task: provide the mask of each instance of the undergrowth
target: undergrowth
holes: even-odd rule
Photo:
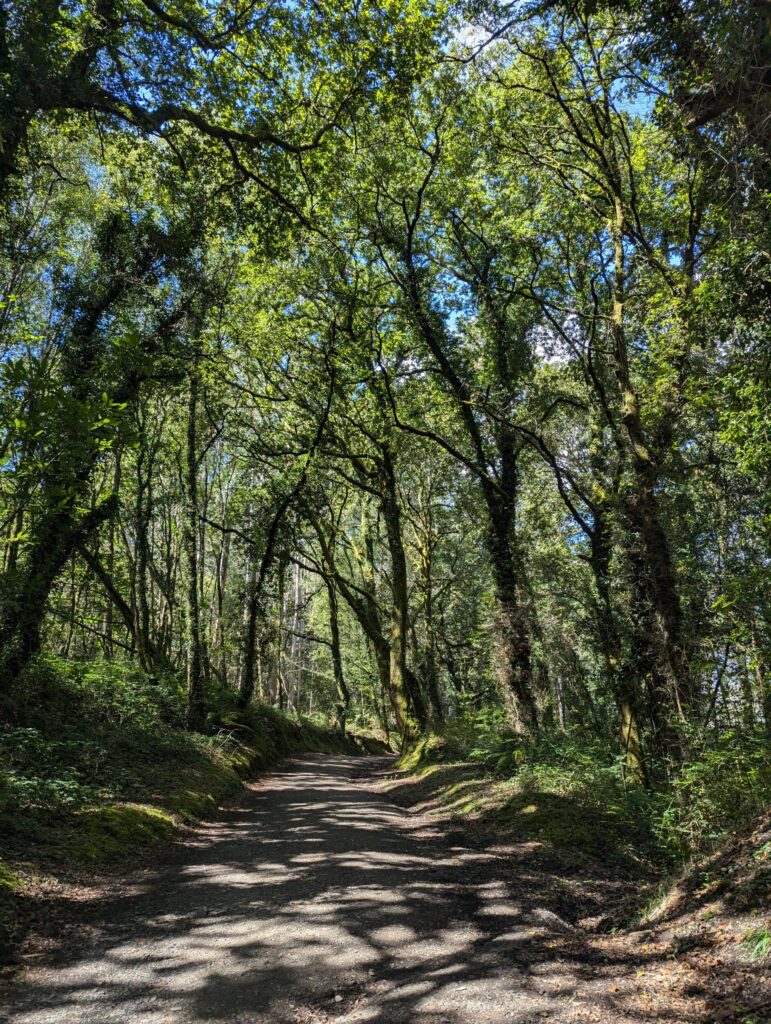
[[[771,928],[767,925],[748,930],[744,936],[742,943],[749,957],[750,961],[764,961],[771,958]]]
[[[709,849],[742,828],[768,807],[771,790],[771,760],[766,736],[757,729],[692,739],[691,758],[677,773],[666,773],[663,766],[653,765],[654,784],[647,790],[627,777],[623,757],[616,752],[611,738],[603,742],[576,731],[545,732],[533,740],[510,733],[498,712],[489,709],[481,714],[467,716],[424,738],[401,757],[404,769],[426,773],[446,764],[465,765],[472,775],[498,781],[495,799],[485,801],[485,788],[448,778],[445,803],[465,787],[466,801],[455,799],[454,810],[479,816],[483,827],[508,828],[513,837],[543,838],[557,847],[573,847],[577,852],[605,858],[629,855],[662,867],[673,867],[690,856]]]

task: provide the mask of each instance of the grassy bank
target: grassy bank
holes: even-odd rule
[[[768,754],[763,739],[751,732],[732,736],[729,743],[692,747],[693,758],[676,777],[660,778],[650,791],[628,784],[610,743],[604,752],[564,733],[527,744],[473,721],[424,739],[400,758],[401,772],[393,773],[387,788],[399,803],[431,814],[456,841],[500,856],[499,870],[511,879],[513,899],[557,914],[567,925],[580,927],[585,948],[605,964],[632,965],[629,1006],[639,1006],[640,1019],[652,1019],[654,996],[665,1015],[673,1018],[698,995],[705,1012],[686,1019],[758,1024],[768,1019],[768,963],[771,958],[771,825]],[[619,987],[609,990],[609,1008]]]
[[[26,903],[41,877],[65,878],[110,864],[120,865],[173,838],[185,824],[199,820],[241,789],[242,781],[276,765],[282,758],[306,751],[381,753],[385,747],[373,738],[346,736],[257,703],[242,713],[221,693],[214,702],[206,736],[184,730],[184,702],[175,681],[152,681],[129,665],[40,660],[27,672],[3,706],[0,733],[0,950],[6,957],[19,936]]]
[[[645,915],[668,886],[664,880],[673,878],[693,859],[705,856],[750,826],[768,808],[771,791],[771,766],[764,737],[751,734],[728,737],[719,745],[695,751],[694,759],[679,775],[648,790],[628,781],[614,750],[565,734],[541,737],[535,744],[478,723],[465,723],[426,737],[402,755],[398,766],[407,774],[394,778],[389,789],[397,802],[433,813],[452,827],[461,828],[472,842],[516,856],[523,867],[528,858],[553,867],[554,879],[566,878],[561,902],[574,904],[573,919],[582,914],[607,927]],[[600,888],[585,884],[591,877],[603,882]],[[580,876],[584,888],[572,884]]]

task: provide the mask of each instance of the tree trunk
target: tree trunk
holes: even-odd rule
[[[597,611],[600,640],[608,687],[618,710],[619,743],[626,762],[626,767],[630,777],[646,787],[649,781],[642,744],[638,710],[639,698],[633,673],[621,670],[619,656],[621,641],[612,606],[610,587],[610,572],[611,550],[606,517],[603,509],[597,504],[595,511],[593,531],[590,537],[591,550],[590,563],[598,596]]]
[[[442,723],[444,719],[444,709],[438,685],[438,669],[436,653],[433,637],[427,637],[425,648],[420,645],[414,623],[410,623],[410,646],[412,650],[417,679],[422,681],[427,697],[431,720],[437,723]]]
[[[419,682],[414,674],[407,671],[408,622],[408,581],[406,559],[402,538],[401,515],[396,488],[395,471],[390,451],[384,447],[382,457],[382,469],[383,483],[381,507],[385,524],[391,565],[391,578],[392,596],[390,622],[390,683],[394,701],[399,707],[403,721],[402,726],[404,740],[408,742],[425,729],[427,722],[426,708]]]
[[[496,612],[495,625],[495,672],[501,696],[511,725],[518,732],[535,732],[538,727],[537,709],[532,687],[531,649],[529,624],[520,602],[516,582],[516,571],[508,533],[509,525],[505,517],[495,515],[489,533],[489,546],[495,585]]]
[[[675,722],[682,723],[691,703],[691,685],[689,668],[684,645],[682,611],[668,539],[662,523],[657,494],[659,472],[646,438],[637,396],[633,386],[629,366],[624,321],[625,287],[625,261],[623,244],[624,214],[620,196],[615,204],[615,219],[612,225],[614,264],[612,316],[610,324],[615,375],[620,395],[620,416],[625,444],[629,454],[635,487],[627,502],[628,515],[639,537],[642,556],[637,583],[647,596],[651,611],[653,665],[651,677],[652,712],[660,724],[655,735],[662,752],[672,760],[681,760],[684,754],[684,737]]]
[[[109,599],[106,605],[104,618],[105,652],[107,658],[111,659],[114,654],[114,629],[113,602]],[[115,521],[111,518],[109,525],[107,560],[107,574],[112,577],[115,570]],[[121,483],[121,452],[119,448],[116,452],[112,492],[119,496]]]
[[[256,648],[259,605],[259,594],[257,588],[257,564],[255,551],[250,550],[248,554],[247,590],[244,608],[244,633],[242,657],[242,668],[239,689],[238,705],[242,708],[246,707],[253,698],[255,682]]]
[[[279,708],[283,710],[286,703],[286,689],[283,664],[284,664],[283,653],[283,625],[285,617],[285,584],[286,558],[280,557],[278,573],[278,609],[279,615],[276,630],[276,642],[277,646],[276,663],[276,677],[277,693]]]
[[[149,669],[150,621],[150,606],[148,595],[150,585],[149,574],[149,535],[152,507],[150,471],[151,465],[146,437],[146,418],[140,418],[139,443],[136,462],[136,496],[134,514],[135,552],[135,586],[137,613],[137,622],[135,632],[139,661],[144,669]]]
[[[337,588],[356,617],[366,637],[371,644],[383,693],[388,695],[400,735],[404,736],[409,730],[409,711],[405,689],[395,690],[394,685],[399,683],[397,661],[397,677],[392,676],[392,659],[390,645],[383,632],[378,605],[371,590],[351,587],[343,575],[337,570],[333,545],[335,539],[327,536],[319,519],[309,511],[308,516],[318,538],[326,574],[333,578]],[[371,543],[365,538],[365,547],[370,567],[374,556]],[[366,580],[368,587],[371,581]]]
[[[753,610],[750,624],[752,643],[752,658],[757,696],[763,715],[766,733],[771,736],[771,678],[769,674],[760,641],[756,617]]]
[[[377,715],[384,732],[386,742],[390,747],[390,726],[388,708],[388,677],[384,681],[381,675],[374,646],[369,637],[365,637],[365,641],[369,658],[370,664],[374,666],[375,674],[379,685],[377,687],[373,682],[372,693]],[[386,666],[386,676],[388,673],[388,666]]]
[[[183,535],[185,566],[186,604],[186,632],[185,636],[187,681],[187,720],[189,729],[203,730],[206,712],[203,684],[204,680],[199,597],[198,570],[199,555],[198,546],[199,533],[198,522],[198,478],[197,427],[200,381],[197,354],[190,374],[187,418],[185,476],[185,506]]]
[[[338,606],[335,583],[327,576],[326,583],[328,598],[329,618],[333,671],[338,700],[336,707],[337,724],[341,732],[345,735],[347,718],[350,702],[350,694],[344,676],[340,638]]]
[[[214,642],[215,656],[217,660],[217,673],[223,684],[227,684],[227,660],[225,648],[225,626],[224,605],[230,558],[230,534],[226,533],[222,539],[216,562],[216,614],[214,634]],[[223,522],[225,518],[224,507],[221,511]]]
[[[71,507],[55,507],[43,513],[35,524],[23,567],[9,589],[13,598],[0,620],[0,690],[8,688],[40,647],[40,636],[47,600],[54,583],[80,544],[114,513],[116,502],[113,495],[81,518],[76,517]]]
[[[434,541],[431,504],[428,500],[426,512],[427,521],[419,535],[418,546],[418,567],[420,584],[423,592],[423,611],[426,639],[424,651],[420,650],[415,629],[412,630],[416,664],[419,666],[419,675],[424,681],[433,720],[440,723],[444,720],[444,710],[439,690],[439,682],[434,614],[433,559],[433,547]]]

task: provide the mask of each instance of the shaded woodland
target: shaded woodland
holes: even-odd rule
[[[633,789],[676,794],[678,836],[698,844],[747,819],[766,802],[771,708],[769,589],[769,123],[769,5],[747,2],[463,3],[426,0],[207,3],[202,0],[18,0],[0,14],[2,247],[0,251],[0,709],[8,802],[47,757],[39,721],[61,677],[142,680],[126,703],[160,702],[169,723],[209,737],[236,727],[254,701],[343,730],[375,732],[397,750],[443,735],[506,775],[528,763],[595,766]]]

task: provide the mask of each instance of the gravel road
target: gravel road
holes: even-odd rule
[[[61,949],[27,969],[0,1009],[0,1021],[16,1024],[70,1024],[220,1022],[230,1024],[365,1024],[481,1024],[586,1021],[640,1022],[614,982],[620,966],[595,958],[571,927],[541,907],[532,886],[512,884],[501,859],[458,846],[435,831],[427,821],[393,804],[376,784],[384,759],[308,755],[247,789],[241,802],[178,846],[161,868],[141,871],[92,907]]]

